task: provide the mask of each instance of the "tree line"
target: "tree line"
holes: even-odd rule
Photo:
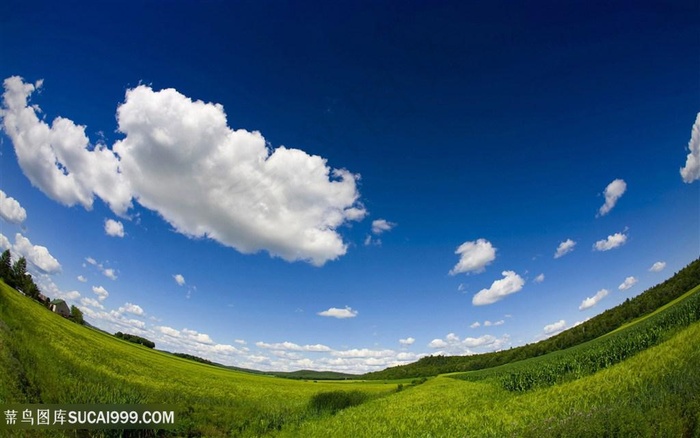
[[[700,258],[692,262],[668,280],[650,288],[634,298],[629,298],[619,305],[607,310],[583,323],[554,336],[539,342],[505,350],[468,356],[456,356],[430,355],[410,364],[388,368],[384,370],[365,374],[361,378],[370,379],[397,379],[430,376],[446,373],[478,370],[506,364],[568,348],[597,338],[635,319],[651,313],[660,307],[676,299],[700,284]]]
[[[120,339],[146,346],[151,349],[155,347],[155,343],[145,338],[135,335],[127,333],[117,332],[114,336]]]
[[[17,290],[27,296],[37,301],[48,308],[50,305],[50,300],[41,293],[32,276],[27,270],[27,261],[25,257],[21,257],[13,263],[11,252],[8,248],[0,256],[0,278],[9,286]],[[70,309],[70,319],[79,324],[84,324],[84,320],[82,312],[78,307],[72,305]]]

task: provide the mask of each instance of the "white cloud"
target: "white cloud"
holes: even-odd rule
[[[120,221],[116,221],[112,219],[106,219],[104,225],[105,233],[110,236],[117,237],[124,237],[125,234],[123,225]]]
[[[460,259],[453,269],[449,271],[449,275],[455,275],[461,273],[473,272],[478,273],[483,272],[486,266],[496,259],[496,250],[488,240],[481,238],[475,241],[468,241],[463,243],[456,249],[455,254],[460,255]]]
[[[183,276],[180,274],[174,274],[173,277],[178,285],[181,286],[182,286],[186,283],[185,282],[184,276]]]
[[[696,180],[700,179],[700,111],[696,116],[695,121],[691,130],[691,137],[688,144],[688,148],[689,152],[687,156],[686,163],[684,167],[680,169],[680,173],[684,182],[691,183]]]
[[[372,222],[372,233],[377,235],[390,230],[396,226],[396,224],[388,221],[384,219],[377,219]]]
[[[93,286],[92,289],[93,293],[95,293],[98,297],[99,301],[104,301],[109,295],[109,293],[104,287],[100,286]]]
[[[42,273],[47,274],[55,274],[61,271],[61,266],[57,259],[52,256],[46,247],[38,245],[33,245],[29,239],[25,237],[20,233],[16,233],[14,245],[11,245],[8,239],[2,235],[1,244],[3,248],[11,250],[13,256],[25,258],[29,264],[37,269]]]
[[[477,321],[473,323],[468,327],[473,328],[477,328],[481,326],[481,323]]]
[[[542,283],[544,281],[545,277],[543,273],[540,273],[533,281],[533,282],[538,283]]]
[[[110,148],[102,144],[91,145],[82,126],[60,117],[50,126],[37,117],[35,105],[29,106],[27,100],[40,84],[25,84],[19,76],[5,79],[3,129],[12,140],[22,169],[32,183],[50,197],[66,205],[80,204],[90,209],[95,195],[107,202],[116,215],[125,216],[134,198],[143,206],[159,213],[178,232],[190,237],[208,237],[248,255],[262,250],[288,261],[304,261],[320,266],[345,254],[348,247],[337,230],[342,224],[364,218],[366,211],[360,202],[356,183],[360,176],[343,169],[331,169],[322,157],[282,146],[272,150],[260,133],[230,128],[222,105],[192,100],[173,89],[157,91],[143,85],[127,91],[124,103],[117,108],[118,131],[125,135]]]
[[[142,308],[138,305],[127,302],[124,306],[120,307],[119,306],[118,312],[121,313],[130,313],[139,316],[141,316],[145,313]]]
[[[84,276],[80,275],[78,275],[77,278],[77,280],[84,283],[88,281],[87,280]]]
[[[555,253],[554,258],[559,258],[570,252],[575,248],[576,242],[571,239],[568,239],[562,242],[561,242],[557,248]]]
[[[433,339],[428,345],[428,347],[433,348],[444,348],[448,346],[447,342],[441,339]]]
[[[24,83],[21,77],[14,76],[4,80],[3,108],[2,115],[3,129],[13,143],[20,167],[32,184],[51,198],[67,206],[79,205],[91,210],[95,194],[104,200],[116,214],[123,215],[131,205],[131,195],[128,183],[119,171],[119,159],[103,144],[91,145],[85,134],[85,127],[76,124],[68,119],[57,117],[50,126],[36,115],[40,110],[37,105],[28,105],[28,100],[31,94],[41,87],[41,80],[34,84]]]
[[[659,272],[663,270],[666,266],[666,262],[662,261],[657,261],[659,262],[655,262],[649,269],[650,272]]]
[[[508,295],[515,293],[521,290],[525,282],[520,276],[513,271],[503,271],[502,274],[504,278],[493,282],[490,288],[481,290],[474,296],[472,301],[473,305],[485,305],[494,303],[502,299]]]
[[[113,280],[117,279],[116,271],[112,268],[105,268],[103,264],[97,262],[94,258],[90,257],[86,257],[85,260],[88,264],[95,266],[103,275]]]
[[[557,322],[550,324],[546,325],[543,329],[545,334],[549,335],[563,331],[566,327],[566,321],[562,319]]]
[[[26,218],[26,210],[22,207],[18,201],[11,197],[9,197],[0,189],[0,217],[8,222],[18,224],[22,223]]]
[[[599,208],[598,216],[603,216],[610,212],[617,202],[621,196],[625,193],[627,186],[624,180],[620,179],[615,179],[607,186],[604,192],[605,201],[604,205]]]
[[[104,309],[104,307],[99,301],[92,298],[85,297],[81,298],[80,303],[83,306],[88,306],[93,307],[99,309]]]
[[[509,341],[509,335],[505,335],[500,338],[497,338],[491,335],[485,335],[478,337],[468,337],[462,339],[454,333],[450,333],[443,339],[434,339],[427,345],[430,348],[443,350],[439,353],[445,353],[455,355],[467,355],[476,353],[475,349],[485,349],[488,351],[494,351],[503,348]]]
[[[613,235],[609,235],[606,239],[598,240],[594,245],[595,250],[600,251],[607,251],[618,247],[626,243],[627,235],[623,233],[618,232]]]
[[[321,344],[305,345],[300,345],[287,341],[280,343],[272,343],[272,344],[259,341],[255,345],[260,348],[275,350],[300,351],[311,352],[330,352],[331,348],[327,346]]]
[[[638,281],[635,277],[631,276],[628,277],[627,276],[623,283],[619,285],[618,289],[621,290],[626,290],[630,288],[635,285]]]
[[[195,237],[210,237],[243,253],[253,253],[263,250],[289,261],[304,260],[318,266],[345,254],[347,246],[335,230],[347,221],[362,219],[365,209],[358,203],[357,176],[343,169],[330,169],[322,157],[309,155],[304,151],[282,147],[270,151],[261,133],[229,129],[222,105],[190,100],[172,88],[156,92],[144,85],[127,91],[126,100],[117,110],[119,130],[127,136],[115,144],[114,149],[121,157],[121,170],[130,182],[134,194],[142,205],[158,212],[181,233]]]
[[[399,343],[402,345],[407,346],[414,344],[415,340],[413,337],[409,337],[404,339],[399,339]]]
[[[596,305],[600,301],[607,296],[609,292],[605,289],[601,289],[592,297],[588,297],[582,301],[581,305],[579,306],[579,310],[585,310]]]
[[[341,319],[348,318],[352,318],[358,316],[358,311],[354,310],[350,307],[347,306],[343,309],[335,308],[333,307],[327,310],[316,313],[321,316],[332,317]]]

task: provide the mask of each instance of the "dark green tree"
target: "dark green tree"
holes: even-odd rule
[[[84,325],[84,320],[82,311],[77,307],[73,304],[71,307],[71,319],[75,322],[81,325]]]
[[[12,269],[11,254],[9,248],[2,253],[0,257],[0,277],[7,283],[11,282],[12,273]]]
[[[21,256],[14,264],[12,268],[11,279],[12,284],[11,285],[12,287],[21,289],[25,285],[27,273],[27,262],[25,258]]]

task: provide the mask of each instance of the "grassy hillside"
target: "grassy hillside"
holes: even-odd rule
[[[198,363],[121,340],[103,332],[78,325],[50,312],[38,303],[0,283],[0,403],[160,403],[175,406],[179,425],[176,435],[226,436],[233,435],[256,436],[317,415],[318,408],[310,405],[314,396],[320,393],[338,391],[361,393],[363,401],[391,393],[396,387],[379,382],[306,382],[244,373]]]
[[[384,370],[363,375],[364,379],[388,379],[411,378],[457,372],[485,369],[539,356],[571,347],[590,341],[622,327],[636,320],[642,319],[682,296],[700,284],[700,259],[696,259],[668,280],[649,289],[637,296],[627,300],[623,303],[602,313],[579,325],[552,337],[536,343],[497,352],[468,356],[427,356],[411,364],[389,368]]]
[[[700,437],[700,287],[677,294],[662,307],[628,321],[616,331],[563,350],[491,368],[412,381],[299,381],[235,371],[156,351],[68,321],[0,282],[0,403],[68,403],[167,404],[176,411],[177,428],[173,431],[137,431],[138,436],[302,436],[307,437],[442,436],[639,436]],[[93,431],[80,434],[48,431],[40,436],[123,436],[117,431]],[[20,436],[37,436],[33,431]]]
[[[340,412],[335,416],[302,423],[296,428],[284,430],[281,436],[298,437],[373,437],[382,436],[405,437],[609,437],[695,437],[700,436],[700,324],[696,323],[679,332],[667,341],[605,370],[577,380],[523,393],[514,393],[503,388],[496,378],[471,382],[443,376],[430,379],[420,386]]]

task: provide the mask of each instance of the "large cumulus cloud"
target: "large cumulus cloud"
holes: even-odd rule
[[[124,101],[117,110],[118,130],[125,136],[110,147],[103,144],[92,145],[85,134],[85,127],[58,116],[50,126],[38,117],[39,106],[29,104],[29,98],[43,83],[27,84],[19,76],[5,79],[2,111],[3,129],[12,140],[22,169],[31,182],[48,196],[65,205],[81,205],[90,210],[95,197],[103,199],[117,215],[126,215],[134,199],[143,206],[157,212],[179,232],[192,237],[208,237],[244,253],[253,253],[263,250],[289,261],[303,260],[318,266],[346,254],[347,246],[337,229],[348,221],[363,219],[366,213],[360,202],[356,183],[359,176],[344,169],[330,168],[325,158],[287,147],[270,148],[261,133],[230,128],[222,105],[193,100],[172,89],[156,91],[144,85],[128,90]]]

